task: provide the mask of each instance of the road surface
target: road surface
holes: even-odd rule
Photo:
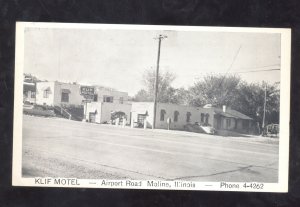
[[[267,138],[223,137],[196,133],[161,130],[123,128],[114,126],[79,122],[56,118],[38,117],[23,115],[23,145],[22,171],[23,177],[63,177],[87,179],[127,179],[184,180],[216,182],[220,181],[235,182],[278,182],[278,140],[273,141]]]

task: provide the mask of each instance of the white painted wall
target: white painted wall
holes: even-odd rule
[[[80,85],[78,84],[67,83],[55,82],[55,87],[54,100],[54,104],[57,105],[61,105],[61,104],[69,106],[70,105],[75,105],[77,106],[82,105],[82,100],[84,100],[84,97],[80,95]],[[63,89],[67,89],[71,91],[71,92],[69,95],[69,102],[61,102],[62,90]]]
[[[157,105],[156,118],[156,128],[167,129],[168,127],[167,118],[171,118],[171,123],[170,128],[173,129],[182,130],[184,127],[184,125],[188,124],[186,117],[187,112],[191,112],[190,122],[188,123],[193,124],[196,122],[200,123],[201,119],[201,113],[208,113],[209,115],[209,121],[208,123],[213,126],[214,121],[213,116],[214,118],[214,114],[213,109],[209,108],[202,108],[186,106],[181,105],[171,104],[158,103]],[[150,102],[133,102],[132,105],[132,121],[136,122],[137,120],[138,114],[143,114],[147,111],[149,116],[147,118],[147,127],[150,128],[152,127],[153,119],[153,111],[154,103]],[[165,110],[166,112],[164,121],[160,121],[160,114],[161,110]],[[179,112],[178,121],[174,123],[174,114],[175,110]]]
[[[154,103],[150,102],[132,102],[131,115],[131,122],[133,123],[137,122],[138,116],[138,114],[146,114],[144,113],[148,112],[148,117],[146,119],[148,128],[152,128],[153,118],[153,111]]]
[[[120,98],[123,97],[123,102],[124,104],[128,103],[128,93],[126,92],[116,91],[107,89],[99,88],[101,89],[97,88],[95,90],[95,94],[99,95],[98,96],[98,98],[97,102],[103,102],[103,96],[112,96],[113,98],[113,103],[118,104],[120,103]]]
[[[54,104],[54,95],[55,91],[54,82],[37,82],[36,85],[36,104],[40,105],[44,105],[45,104],[49,106],[53,106]],[[50,93],[48,98],[44,98],[44,90],[49,87],[50,89]]]
[[[101,118],[102,110],[101,103],[99,102],[90,102],[92,103],[87,103],[85,107],[86,107],[85,115],[85,119],[88,120],[89,120],[89,113],[92,112],[90,113],[95,113],[96,110],[97,112],[97,114],[95,116],[95,122],[97,123],[101,123]]]
[[[167,104],[159,103],[157,108],[156,121],[156,128],[158,128],[167,129],[168,125],[167,120],[167,118],[171,118],[171,123],[170,128],[173,129],[177,129],[182,130],[186,124],[190,123],[191,124],[195,124],[195,121],[196,122],[200,123],[201,119],[201,113],[207,113],[209,114],[209,118],[208,122],[212,127],[213,125],[213,113],[214,115],[213,109],[209,108],[204,108],[187,106],[172,104]],[[164,122],[160,120],[160,113],[162,109],[166,111]],[[175,110],[179,112],[178,121],[174,123],[174,114]],[[191,112],[190,121],[191,122],[187,122],[187,112]]]
[[[111,112],[116,111],[121,111],[125,113],[127,117],[127,124],[130,124],[130,118],[131,104],[127,104],[111,103],[101,103],[102,107],[101,112],[101,119],[100,123],[106,122],[110,121],[111,117]]]
[[[38,82],[36,85],[37,92],[36,95],[36,103],[42,106],[45,102],[45,104],[50,106],[59,105],[67,105],[65,106],[73,105],[77,106],[82,105],[82,100],[84,100],[84,97],[80,95],[80,85],[77,84],[65,83],[55,81],[53,82]],[[62,89],[66,89],[70,90],[69,98],[69,102],[61,102],[61,99]],[[43,97],[44,91],[49,86],[50,90],[49,98],[45,98]]]
[[[127,117],[127,124],[130,124],[130,116],[131,104],[127,104],[109,103],[91,102],[92,103],[87,103],[86,117],[87,121],[89,118],[89,114],[90,112],[94,113],[97,109],[97,113],[95,117],[95,122],[98,123],[102,123],[107,122],[111,120],[111,112],[116,111],[121,111],[125,113]]]

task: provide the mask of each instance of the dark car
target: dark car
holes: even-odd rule
[[[262,136],[269,137],[279,137],[279,124],[270,124],[266,126],[265,127],[263,130]]]

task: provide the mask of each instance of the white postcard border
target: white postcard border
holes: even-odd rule
[[[22,22],[16,22],[16,42],[15,75],[14,106],[13,148],[13,158],[12,181],[13,186],[60,187],[99,188],[139,189],[183,190],[198,190],[221,191],[236,191],[259,192],[287,192],[288,190],[289,144],[290,106],[290,87],[291,43],[291,29],[283,28],[256,28],[234,27],[209,27],[187,26],[166,26],[144,25],[124,25],[102,24],[86,24],[64,23],[44,23]],[[170,183],[173,187],[155,187],[147,185],[148,180],[130,180],[137,183],[141,182],[142,186],[113,186],[101,185],[104,179],[95,180],[91,179],[75,179],[76,185],[70,184],[54,183],[55,179],[72,179],[70,178],[41,178],[44,179],[50,179],[49,183],[37,183],[37,178],[22,178],[22,172],[22,112],[23,80],[24,50],[24,33],[26,28],[50,28],[81,29],[95,29],[148,30],[160,30],[198,31],[215,32],[236,32],[259,33],[281,33],[281,73],[280,96],[280,130],[279,153],[279,160],[278,183],[263,183],[263,189],[242,188],[245,183],[241,182],[226,182],[224,183],[240,186],[237,188],[221,188],[222,182],[193,182],[196,187],[174,187],[175,181],[162,181],[166,183]],[[249,182],[245,184],[262,184],[255,182]],[[113,182],[117,180],[107,180]],[[127,180],[123,180],[125,184]]]

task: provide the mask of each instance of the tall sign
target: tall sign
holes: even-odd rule
[[[80,94],[87,100],[92,100],[94,97],[94,91],[95,93],[94,87],[86,86],[81,86],[80,89]]]
[[[80,94],[86,99],[82,101],[85,103],[84,116],[84,118],[87,120],[88,119],[87,114],[87,103],[92,101],[94,98],[94,94],[95,90],[94,87],[88,86],[81,86],[80,89]]]

